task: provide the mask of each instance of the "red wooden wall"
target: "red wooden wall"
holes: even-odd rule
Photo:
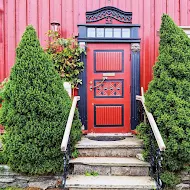
[[[133,24],[140,24],[141,26],[140,30],[141,44],[141,85],[147,88],[147,86],[152,77],[152,68],[158,54],[158,48],[159,38],[157,35],[157,30],[159,30],[162,14],[165,13],[169,14],[175,21],[179,25],[190,25],[190,0],[0,0],[0,81],[9,74],[10,70],[14,63],[15,57],[15,49],[27,24],[32,24],[36,29],[40,39],[41,45],[45,46],[45,42],[46,38],[45,33],[50,27],[50,22],[57,21],[61,23],[61,30],[64,37],[68,37],[72,35],[77,35],[78,31],[77,24],[85,23],[85,12],[97,9],[106,6],[114,6],[125,11],[131,11],[133,14]]]

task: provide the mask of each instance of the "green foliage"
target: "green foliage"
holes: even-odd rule
[[[79,154],[79,152],[75,147],[72,153],[72,158],[77,158]]]
[[[168,173],[163,175],[164,182],[171,186],[170,182],[173,178],[173,175],[184,168],[184,167],[190,163],[190,141],[189,143],[190,135],[190,40],[183,30],[176,25],[168,15],[163,15],[160,31],[160,39],[159,56],[154,68],[154,78],[149,85],[148,91],[145,95],[145,103],[148,109],[154,116],[162,136],[166,145],[166,150],[163,156],[163,168],[164,172],[168,171],[174,173]],[[150,137],[146,135],[148,130],[146,126],[140,130],[141,135],[148,143]],[[148,155],[148,149],[146,146]]]
[[[150,126],[148,124],[142,123],[141,124],[137,126],[138,136],[139,138],[143,139],[144,150],[146,151],[143,151],[143,156],[147,161],[149,158],[150,152],[148,151],[150,147],[150,133],[149,135]]]
[[[175,173],[167,171],[165,171],[165,172],[161,174],[161,179],[166,185],[167,183],[167,187],[165,188],[170,187],[171,188],[172,187],[173,188],[178,184],[180,183],[180,179]]]
[[[75,38],[71,38],[65,39],[60,37],[60,33],[49,30],[48,35],[50,37],[51,41],[50,41],[47,49],[47,53],[50,54],[55,68],[63,79],[64,81],[69,82],[70,82],[73,88],[78,86],[78,84],[82,84],[82,80],[78,78],[81,71],[83,71],[84,67],[84,63],[80,61],[80,57],[81,55],[84,51],[79,45]]]
[[[3,101],[2,94],[5,88],[5,86],[9,79],[7,78],[5,78],[0,84],[0,105]]]
[[[100,174],[98,172],[94,171],[88,172],[90,171],[85,171],[85,176],[98,176]]]
[[[2,152],[4,151],[0,151],[0,164],[7,164],[8,160],[8,159],[4,153]]]
[[[8,159],[8,163],[14,171],[33,174],[43,174],[61,172],[63,169],[63,154],[60,150],[61,143],[71,105],[71,101],[67,93],[64,89],[60,77],[54,68],[51,60],[41,47],[35,31],[32,26],[28,26],[16,50],[16,62],[11,71],[10,78],[3,93],[3,99],[4,99],[0,113],[0,123],[5,126],[6,133],[4,135],[3,142],[4,154]],[[71,133],[71,144],[73,150],[75,143],[81,138],[81,124],[78,113],[76,110]]]
[[[1,166],[0,167],[0,172],[4,172],[5,170],[5,168]]]
[[[7,164],[7,159],[5,155],[4,155],[2,150],[0,148],[0,164]],[[2,144],[2,139],[3,135],[0,135],[0,144]],[[0,166],[0,172],[2,168]]]

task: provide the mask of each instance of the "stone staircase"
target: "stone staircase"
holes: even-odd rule
[[[70,165],[73,166],[72,174],[68,176],[66,184],[66,188],[69,188],[69,190],[109,190],[147,190],[156,189],[156,185],[154,180],[149,176],[149,170],[150,164],[146,162],[140,160],[135,157],[143,151],[142,141],[131,135],[127,134],[122,134],[121,136],[108,134],[110,135],[105,134],[102,136],[99,134],[94,135],[89,134],[83,137],[81,141],[77,144],[77,148],[79,152],[79,157],[70,161]],[[123,139],[115,141],[115,137]],[[98,140],[89,140],[93,138]],[[108,141],[110,137],[112,141]],[[102,141],[103,138],[107,141]]]

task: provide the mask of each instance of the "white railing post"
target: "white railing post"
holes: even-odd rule
[[[75,111],[77,103],[77,101],[81,100],[80,99],[80,96],[75,96],[73,99],[72,106],[70,110],[69,116],[68,119],[65,130],[61,145],[61,151],[65,152],[66,151],[69,138],[72,124]]]

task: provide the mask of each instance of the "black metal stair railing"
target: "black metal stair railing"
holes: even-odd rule
[[[62,184],[62,188],[65,189],[67,177],[69,173],[69,163],[71,156],[70,138],[69,138],[66,150],[64,153],[63,162],[63,175]]]
[[[150,127],[150,150],[149,161],[151,166],[150,171],[151,178],[152,176],[156,182],[157,188],[157,190],[161,190],[162,188],[162,182],[160,176],[160,175],[162,171],[162,163],[161,165],[162,159],[162,151],[160,151],[160,150],[155,143],[151,140],[154,139],[154,135],[152,130]]]

